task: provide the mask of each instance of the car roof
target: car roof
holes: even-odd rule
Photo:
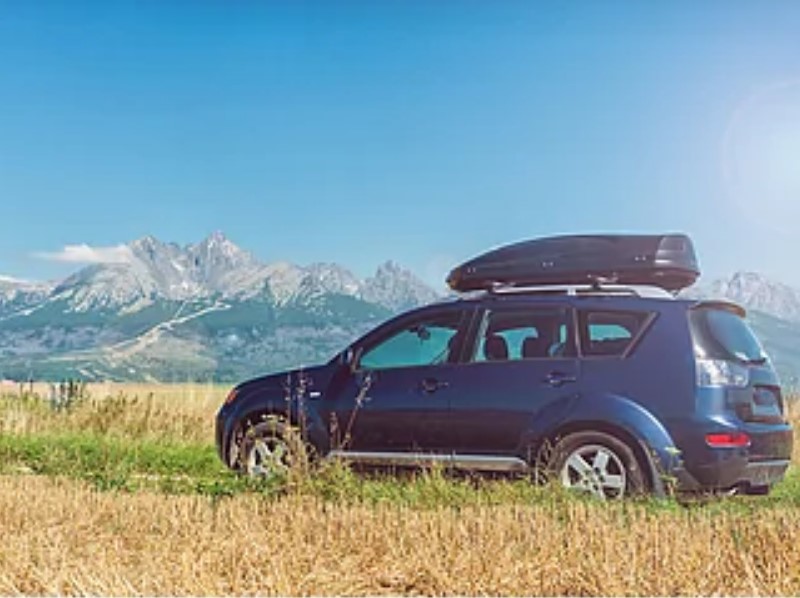
[[[623,295],[603,295],[599,294],[574,296],[561,294],[531,294],[497,295],[488,294],[479,301],[484,305],[531,304],[550,304],[557,303],[580,307],[627,309],[646,309],[650,311],[661,311],[665,309],[672,309],[679,305],[684,309],[696,302],[683,299],[669,299]]]
[[[729,301],[713,300],[700,300],[695,298],[677,297],[661,297],[596,293],[592,294],[576,295],[549,293],[525,293],[499,294],[487,292],[477,294],[448,297],[426,307],[465,306],[515,305],[524,304],[551,304],[556,303],[579,307],[618,309],[645,309],[650,311],[679,310],[683,311],[698,307],[705,307],[731,310],[744,317],[746,311],[739,305]]]
[[[397,318],[413,314],[423,314],[429,310],[484,307],[495,305],[568,305],[575,308],[605,310],[644,310],[654,312],[684,312],[690,309],[704,308],[729,311],[743,318],[747,315],[745,310],[741,305],[727,300],[713,299],[701,299],[674,295],[661,289],[647,286],[625,285],[604,285],[600,287],[590,285],[518,287],[502,287],[489,291],[475,291],[458,294],[452,293],[437,302],[413,309],[397,316]]]

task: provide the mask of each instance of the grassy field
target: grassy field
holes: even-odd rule
[[[402,478],[359,476],[341,467],[328,467],[287,484],[263,484],[237,477],[221,467],[212,444],[213,416],[227,389],[204,385],[140,386],[97,385],[68,410],[54,411],[46,400],[7,393],[0,401],[0,594],[226,595],[231,594],[477,594],[614,595],[713,594],[783,595],[800,593],[800,472],[796,467],[769,498],[741,497],[683,505],[671,500],[644,500],[605,505],[551,488],[535,487],[523,481],[452,479],[437,471]]]

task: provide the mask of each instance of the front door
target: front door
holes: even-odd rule
[[[356,350],[360,354],[353,372],[332,399],[336,432],[333,436],[333,445],[339,444],[338,450],[365,452],[392,452],[415,453],[437,452],[447,449],[446,435],[451,397],[459,393],[463,385],[458,374],[461,367],[457,362],[460,344],[470,311],[449,306],[444,308],[434,308],[393,322],[369,336]]]

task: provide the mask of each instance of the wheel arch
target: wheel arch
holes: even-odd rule
[[[555,447],[559,441],[568,436],[580,432],[600,432],[608,435],[620,441],[631,449],[645,477],[645,481],[649,490],[657,494],[663,493],[663,485],[652,457],[637,437],[621,426],[603,420],[583,420],[568,422],[556,430],[552,434],[541,441],[536,449],[537,453],[548,446]]]
[[[537,414],[527,435],[523,440],[523,446],[529,447],[527,457],[539,457],[542,449],[555,444],[561,438],[577,431],[596,431],[606,433],[625,443],[632,449],[644,472],[653,493],[659,496],[666,495],[665,479],[669,479],[677,467],[681,465],[680,453],[676,448],[671,436],[661,422],[653,413],[638,402],[625,396],[614,394],[596,394],[577,397],[567,404],[556,405]],[[537,451],[531,455],[530,447]]]

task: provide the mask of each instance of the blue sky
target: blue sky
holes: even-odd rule
[[[438,281],[452,263],[504,242],[556,233],[620,231],[686,231],[694,237],[705,273],[713,275],[752,268],[800,285],[797,250],[800,233],[800,2],[398,2],[376,2],[2,2],[0,26],[0,274],[29,278],[59,277],[79,266],[42,257],[73,243],[105,248],[149,234],[187,244],[218,230],[265,260],[338,261],[364,276],[389,257],[412,268],[430,281]]]

